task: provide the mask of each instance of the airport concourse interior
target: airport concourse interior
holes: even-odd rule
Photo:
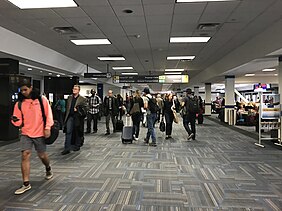
[[[282,105],[282,0],[39,0],[0,0],[0,167],[0,210],[7,211],[200,211],[229,210],[282,211]]]

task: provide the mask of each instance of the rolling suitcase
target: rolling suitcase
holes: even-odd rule
[[[122,130],[122,132],[121,139],[123,144],[132,144],[133,140],[133,126],[131,126],[131,117],[130,117],[126,117],[126,123]],[[130,122],[128,126],[128,119],[129,118],[130,118],[130,121],[129,122]]]
[[[124,125],[123,120],[117,120],[116,123],[116,132],[122,132]]]

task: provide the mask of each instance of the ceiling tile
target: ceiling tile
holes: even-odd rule
[[[61,8],[53,9],[55,13],[56,12],[59,15],[64,18],[74,18],[83,17],[87,17],[87,14],[79,7],[75,7],[77,8]]]

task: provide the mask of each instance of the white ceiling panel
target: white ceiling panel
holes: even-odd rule
[[[87,15],[80,7],[76,7],[74,8],[61,8],[53,9],[55,13],[56,12],[59,15],[64,18],[74,18],[87,17]]]
[[[179,24],[180,25],[186,25],[184,24],[191,25],[199,22],[200,16],[200,14],[196,15],[188,15],[190,16],[184,15],[175,15],[173,18],[173,25]]]
[[[107,6],[109,5],[108,1],[104,0],[105,1],[97,0],[75,0],[77,4],[81,7],[85,8],[85,6]]]
[[[28,15],[33,16],[35,18],[41,19],[44,18],[42,19],[55,18],[60,18],[60,16],[51,9],[37,9],[35,10],[24,10],[24,13]]]
[[[47,27],[49,28],[58,27],[67,27],[71,26],[71,24],[65,20],[61,18],[50,18],[46,19],[38,19],[38,21],[39,21]]]
[[[161,15],[159,16],[146,16],[146,23],[149,25],[157,25],[170,24],[172,20],[172,16],[166,15]]]
[[[146,25],[145,21],[144,16],[130,16],[128,17],[123,16],[119,17],[119,19],[122,25],[124,26],[129,25],[133,25],[137,27],[137,29],[139,25],[141,26],[143,25],[144,26]]]
[[[165,4],[163,5],[145,5],[144,7],[145,11],[145,15],[147,16],[151,16],[166,15],[170,15],[170,16],[172,15],[174,6],[170,4],[169,5]]]
[[[112,6],[116,15],[119,16],[124,16],[128,17],[133,16],[143,16],[144,14],[142,5],[132,5],[128,6]],[[122,11],[129,9],[133,11],[133,13],[125,13]]]
[[[207,4],[208,3],[189,3],[191,4],[185,3],[181,3],[183,4],[175,4],[174,13],[176,15],[201,15],[203,12]]]
[[[175,0],[142,0],[143,4],[146,5],[154,5],[169,4],[175,4]]]
[[[141,0],[129,0],[131,1],[125,0],[109,0],[110,4],[113,5],[120,5],[124,6],[135,5],[142,5]]]
[[[115,17],[115,14],[113,10],[110,6],[103,6],[105,7],[99,6],[88,6],[82,9],[86,12],[84,13],[86,13],[91,17],[95,19],[97,17],[104,17],[106,18],[111,17]]]

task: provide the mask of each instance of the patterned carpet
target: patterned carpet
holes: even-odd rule
[[[123,145],[120,140],[120,132],[104,137],[104,123],[100,123],[98,134],[85,135],[85,144],[80,151],[63,156],[61,154],[65,134],[61,134],[59,140],[53,145],[48,148],[54,174],[54,178],[48,181],[44,179],[45,171],[44,167],[33,152],[31,164],[31,190],[19,196],[14,195],[14,191],[21,185],[20,158],[20,153],[17,142],[15,143],[0,147],[0,210],[10,211],[19,210],[49,211],[53,210],[68,211],[78,211],[83,210],[96,211],[131,211],[140,210],[145,211],[222,210],[282,210],[282,148],[275,147],[271,142],[263,149],[254,145],[255,140],[241,134],[215,122],[205,119],[204,125],[197,125],[197,140],[190,142],[185,141],[187,136],[181,124],[173,126],[173,140],[164,140],[165,135],[157,129],[157,147],[145,146],[141,140],[133,144]],[[146,129],[142,128],[140,137],[144,137]]]

